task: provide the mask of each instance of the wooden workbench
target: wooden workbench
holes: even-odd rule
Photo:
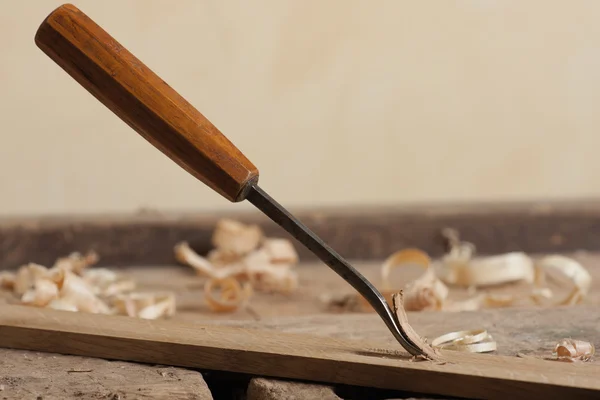
[[[410,322],[421,335],[431,338],[450,331],[479,328],[486,328],[498,342],[498,354],[514,356],[519,352],[534,355],[550,355],[553,344],[564,336],[600,343],[600,321],[595,308],[600,302],[600,240],[594,242],[600,223],[600,213],[590,202],[584,206],[534,204],[492,208],[489,212],[471,207],[443,207],[433,211],[401,211],[384,218],[389,211],[357,213],[358,218],[332,214],[306,214],[310,225],[343,254],[351,253],[356,260],[360,248],[363,260],[353,262],[372,282],[377,282],[381,259],[395,250],[415,244],[435,255],[443,251],[437,230],[447,226],[460,228],[465,239],[475,242],[481,251],[489,254],[513,250],[524,250],[538,253],[559,252],[573,256],[588,268],[593,278],[591,293],[582,306],[543,309],[528,307],[457,313],[425,312],[409,314]],[[71,251],[97,250],[102,259],[101,265],[114,267],[137,280],[143,289],[174,290],[177,294],[178,313],[172,318],[190,323],[240,325],[265,329],[395,343],[386,327],[373,313],[333,314],[325,308],[319,297],[324,293],[351,293],[349,286],[325,266],[300,249],[303,262],[297,268],[300,275],[299,290],[290,295],[256,294],[252,301],[252,312],[241,311],[231,314],[215,314],[206,307],[202,298],[202,279],[195,276],[191,269],[172,262],[172,243],[187,239],[199,251],[207,250],[212,225],[218,216],[209,218],[144,214],[132,219],[12,219],[0,223],[0,264],[10,268],[28,261],[47,263]],[[0,349],[0,398],[82,399],[87,398],[125,399],[145,398],[198,399],[224,398],[273,399],[400,398],[419,397],[415,394],[387,392],[350,387],[335,387],[186,369],[14,350]],[[399,269],[394,274],[394,281],[401,283],[417,276],[421,272],[415,269]],[[264,225],[270,234],[285,236],[278,229],[255,215],[241,216],[240,220],[255,220]],[[452,289],[450,298],[463,298],[468,295],[464,290]],[[493,289],[503,293],[520,290],[517,286]]]

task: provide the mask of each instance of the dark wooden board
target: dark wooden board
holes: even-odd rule
[[[473,241],[482,255],[517,250],[529,252],[562,252],[578,250],[600,250],[600,201],[574,201],[570,202],[542,202],[487,204],[429,205],[395,207],[342,208],[315,210],[292,210],[305,223],[346,258],[367,260],[384,258],[401,247],[417,246],[435,256],[442,254],[445,248],[439,231],[447,226],[458,229],[465,240]],[[7,218],[0,219],[0,268],[12,268],[31,261],[47,265],[68,252],[94,250],[101,255],[100,265],[124,266],[129,265],[165,265],[174,263],[173,248],[175,243],[186,239],[199,253],[206,253],[211,247],[210,239],[216,222],[219,218],[226,217],[260,224],[269,236],[289,237],[283,230],[258,212],[216,213],[212,215],[188,213],[179,214],[146,212],[134,215],[108,216],[67,216]],[[294,240],[302,260],[313,260],[314,256]]]

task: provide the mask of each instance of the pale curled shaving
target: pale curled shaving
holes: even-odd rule
[[[66,311],[107,314],[118,314],[129,315],[124,308],[120,309],[112,304],[115,296],[125,295],[136,288],[135,281],[123,278],[115,272],[105,268],[87,268],[98,261],[98,254],[91,252],[85,255],[75,252],[66,257],[59,258],[50,269],[42,265],[30,263],[19,268],[11,285],[1,285],[12,291],[20,300],[20,304]],[[171,315],[174,311],[174,294],[163,301],[153,301],[150,308],[136,311],[134,316],[142,318],[154,318]]]
[[[53,300],[58,298],[59,292],[58,288],[55,282],[47,279],[39,279],[33,283],[33,287],[24,293],[21,299],[22,304],[31,305],[39,307],[43,307],[50,303]]]
[[[256,249],[263,239],[263,234],[261,229],[256,225],[246,225],[234,220],[228,219],[222,219],[217,222],[212,238],[213,245],[219,250],[239,255],[244,255]]]
[[[183,264],[190,266],[196,270],[199,275],[205,275],[214,278],[217,273],[214,267],[206,258],[202,257],[192,250],[188,243],[184,241],[179,243],[175,245],[174,251],[176,260]]]
[[[259,227],[255,225],[246,225],[230,219],[222,219],[216,225],[212,240],[215,247],[208,253],[207,257],[203,257],[198,254],[184,241],[177,244],[174,249],[176,259],[181,263],[192,267],[199,275],[209,278],[212,283],[225,281],[230,283],[229,278],[237,280],[240,288],[250,287],[254,290],[265,292],[291,293],[298,288],[298,274],[291,269],[298,261],[298,254],[289,240],[265,237]],[[216,311],[222,312],[233,311],[237,307],[228,305],[222,307],[205,288],[205,296],[209,305]]]
[[[198,274],[214,279],[220,280],[231,277],[234,277],[244,282],[249,281],[257,290],[267,292],[277,292],[288,293],[294,291],[298,285],[298,277],[289,264],[273,264],[271,256],[266,250],[262,249],[251,252],[242,259],[231,264],[219,267],[215,267],[205,258],[199,255],[191,248],[187,242],[180,242],[175,247],[175,252],[177,260],[182,263],[190,266],[196,270]]]
[[[211,279],[206,282],[204,294],[208,306],[213,310],[217,312],[232,312],[246,305],[252,293],[252,287],[250,284],[246,283],[242,286],[239,281],[230,277],[229,278],[219,279]],[[214,294],[215,290],[218,294]]]
[[[299,259],[298,255],[294,247],[290,241],[285,239],[275,238],[269,238],[264,240],[263,248],[267,253],[272,264],[283,264],[285,265],[298,263]]]
[[[245,271],[247,278],[255,289],[265,292],[276,292],[289,293],[297,289],[298,283],[298,277],[296,272],[291,269],[291,264],[274,263],[272,256],[266,249],[260,249],[250,254],[244,259]]]
[[[3,271],[1,272],[0,273],[0,288],[4,289],[13,290],[15,284],[16,278],[16,274],[7,271]]]
[[[78,311],[77,307],[69,301],[64,299],[60,299],[58,298],[53,300],[45,307],[57,310],[76,312]]]
[[[30,263],[21,267],[20,267],[16,274],[13,286],[14,293],[18,295],[22,295],[32,288],[36,280],[42,278],[46,278],[48,274],[48,269],[41,265],[34,263]]]
[[[473,287],[489,286],[520,281],[524,281],[531,284],[534,280],[535,273],[533,260],[523,252],[512,252],[510,253],[486,257],[472,258],[461,257],[457,258],[451,253],[445,256],[438,267],[439,278],[447,284],[460,286]]]
[[[169,317],[175,314],[176,308],[175,296],[173,293],[139,292],[130,293],[117,295],[112,301],[114,309],[118,314],[145,319],[156,319],[162,317]]]
[[[99,298],[94,292],[92,288],[80,277],[74,273],[69,271],[65,271],[63,280],[58,285],[60,292],[60,298],[70,303],[77,308],[78,311],[93,313],[109,314],[110,312],[109,308],[104,301]]]
[[[448,288],[436,277],[435,272],[430,266],[431,261],[428,255],[421,250],[409,248],[397,252],[388,257],[384,262],[381,269],[382,285],[384,291],[392,291],[389,279],[392,269],[402,266],[414,264],[424,267],[425,271],[418,279],[404,286],[404,307],[407,311],[438,310],[442,309],[444,302],[448,295]]]
[[[591,276],[587,270],[578,262],[570,258],[559,255],[553,255],[542,258],[536,265],[536,276],[535,283],[538,290],[546,290],[551,295],[549,288],[543,288],[547,278],[564,287],[570,287],[570,294],[565,298],[555,303],[555,305],[572,305],[581,303],[588,293],[591,283]],[[542,297],[537,296],[536,299],[539,304]]]
[[[569,339],[563,339],[556,344],[553,353],[553,355],[557,361],[571,362],[584,361],[589,361],[595,353],[595,347],[592,343],[584,341]]]
[[[405,333],[407,338],[419,349],[423,358],[434,361],[441,361],[442,357],[438,351],[428,344],[426,339],[417,334],[408,322],[408,318],[403,303],[403,291],[401,291],[392,295],[393,310],[400,328]]]
[[[473,352],[477,353],[490,352],[497,350],[497,343],[489,333],[483,329],[478,330],[469,330],[453,332],[442,335],[433,340],[431,344],[433,348],[466,352]]]
[[[456,312],[475,311],[480,309],[485,302],[486,298],[485,296],[477,296],[464,300],[457,301],[455,300],[446,300],[443,305],[442,310],[450,312]]]
[[[98,254],[93,251],[83,255],[78,252],[74,252],[66,257],[59,258],[54,264],[53,268],[58,269],[64,269],[72,272],[76,274],[81,275],[84,270],[90,266],[97,263],[99,259]]]

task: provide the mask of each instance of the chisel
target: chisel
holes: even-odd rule
[[[407,335],[383,296],[366,278],[258,186],[259,173],[257,168],[206,118],[180,95],[78,8],[70,4],[65,4],[55,9],[42,23],[35,34],[35,42],[38,47],[90,93],[150,143],[189,173],[231,202],[239,202],[247,200],[299,241],[361,294],[378,313],[399,343],[412,355],[421,355],[422,351]]]

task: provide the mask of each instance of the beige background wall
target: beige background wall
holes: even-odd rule
[[[250,1],[196,0],[73,1],[214,122],[261,169],[261,185],[282,203],[292,206],[395,203],[421,201],[550,198],[600,195],[600,1],[478,1],[256,0]],[[186,174],[114,116],[37,49],[32,39],[41,20],[62,2],[50,0],[0,0],[0,116],[0,214],[106,212],[133,211],[141,207],[164,209],[238,209]]]

